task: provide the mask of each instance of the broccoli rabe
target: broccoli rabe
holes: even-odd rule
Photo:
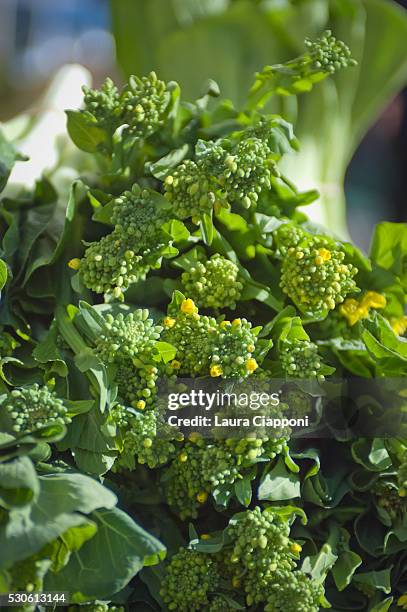
[[[163,125],[171,99],[171,94],[166,84],[157,78],[156,73],[152,72],[147,76],[141,77],[131,76],[121,94],[109,77],[99,90],[83,87],[85,112],[90,114],[98,127],[105,130],[111,138],[118,127],[123,126],[125,133],[138,138],[146,138],[159,130]]]
[[[121,360],[127,360],[142,356],[150,356],[154,349],[155,342],[159,339],[162,327],[154,324],[153,320],[149,316],[149,311],[146,309],[139,309],[126,315],[120,313],[114,317],[111,313],[106,315],[104,325],[101,332],[96,341],[96,350],[101,359],[107,363],[119,362]]]
[[[210,371],[211,376],[234,377],[245,377],[250,375],[258,368],[258,364],[254,356],[257,340],[257,335],[253,330],[250,322],[243,318],[231,321],[222,321],[218,326],[213,347],[211,356]]]
[[[276,579],[271,582],[268,588],[267,597],[267,602],[264,609],[267,612],[318,612],[321,608],[321,601],[324,595],[324,590],[322,586],[310,577],[301,571],[278,572]]]
[[[186,550],[181,548],[178,553],[174,555],[166,569],[165,576],[160,589],[160,594],[169,610],[173,610],[183,612],[192,612],[197,610],[208,609],[209,605],[209,595],[214,592],[218,588],[220,580],[216,567],[216,563],[212,557],[195,551]]]
[[[283,290],[301,310],[316,316],[335,308],[337,304],[342,303],[347,295],[358,290],[353,278],[358,272],[356,267],[345,261],[346,256],[341,246],[327,238],[318,236],[307,236],[296,246],[288,248],[286,257],[282,260],[281,286]]]
[[[112,420],[120,426],[122,433],[121,445],[122,450],[115,464],[115,469],[124,467],[131,470],[135,468],[136,463],[145,464],[152,469],[167,463],[176,450],[173,442],[176,437],[176,431],[166,424],[160,413],[155,410],[147,410],[141,413],[133,413],[121,407],[112,412]]]
[[[318,349],[317,345],[310,341],[304,340],[297,340],[293,342],[284,342],[280,352],[280,358],[283,369],[289,377],[302,378],[312,378],[316,376],[323,378],[319,373],[321,366],[321,359],[318,353]]]
[[[111,219],[115,226],[113,231],[96,242],[91,243],[86,250],[84,257],[79,261],[79,275],[85,286],[97,293],[104,293],[106,297],[110,296],[123,299],[123,292],[132,284],[143,278],[150,269],[158,265],[163,251],[171,242],[170,236],[163,231],[162,227],[168,219],[168,212],[164,206],[154,198],[154,194],[146,189],[141,189],[136,183],[130,191],[126,191],[119,197],[115,199]]]
[[[243,284],[239,278],[239,270],[237,265],[219,254],[214,254],[211,258],[206,261],[199,261],[187,271],[183,273],[181,278],[186,294],[190,296],[196,303],[199,307],[219,309],[225,308],[236,309],[236,303],[240,298],[243,287]]]
[[[48,387],[35,384],[11,390],[10,394],[2,396],[1,402],[6,426],[16,433],[29,432],[36,430],[52,423],[68,424],[72,421],[67,414],[68,410],[63,401],[53,392]]]

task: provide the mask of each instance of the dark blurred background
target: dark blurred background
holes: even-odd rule
[[[122,75],[115,61],[115,41],[112,31],[112,18],[109,0],[0,0],[0,121],[6,121],[31,106],[44,89],[57,69],[68,63],[78,63],[88,67],[97,85],[108,75],[120,81]],[[373,225],[380,220],[406,221],[407,167],[407,89],[390,102],[364,138],[357,150],[347,171],[345,184],[348,207],[348,221],[352,236],[361,246],[367,248]],[[184,18],[188,26],[188,14],[184,16],[182,0],[177,1],[181,25]],[[200,0],[195,0],[196,10],[200,9]],[[111,0],[119,4],[123,0]],[[245,45],[244,36],[240,44]],[[407,0],[398,3],[406,5]],[[382,85],[378,80],[377,89]]]

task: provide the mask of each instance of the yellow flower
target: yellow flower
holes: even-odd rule
[[[302,546],[297,543],[293,543],[290,548],[293,553],[297,554],[301,552],[302,550]]]
[[[328,249],[322,248],[318,250],[318,254],[315,259],[315,263],[318,265],[321,265],[327,261],[331,260],[331,253]]]
[[[68,263],[68,267],[69,267],[74,270],[78,270],[80,268],[80,264],[81,260],[78,258],[72,258]]]
[[[237,326],[241,325],[241,319],[239,318],[237,318],[233,320],[232,323],[233,326]]]
[[[205,503],[208,497],[208,493],[205,491],[201,491],[196,497],[197,501],[202,504]]]
[[[227,329],[231,324],[231,322],[227,320],[225,320],[220,323],[220,328],[223,329]]]
[[[184,299],[181,304],[180,311],[186,314],[194,314],[198,312],[198,309],[192,299],[188,298],[189,299]]]
[[[188,458],[188,455],[185,453],[181,453],[179,456],[179,461],[182,463],[186,462]]]
[[[374,308],[376,309],[385,307],[387,303],[385,296],[379,293],[372,291],[368,291],[363,297],[360,302],[362,307],[370,308]]]
[[[172,328],[175,324],[175,319],[167,316],[168,317],[165,317],[163,322],[165,327]]]
[[[403,317],[396,318],[392,318],[391,321],[391,325],[394,332],[396,334],[400,336],[403,336],[407,330],[407,316],[401,316]]]
[[[397,604],[400,607],[405,610],[407,610],[407,594],[404,594],[398,599]]]
[[[253,358],[249,358],[246,362],[246,368],[249,373],[253,373],[258,367],[257,361]]]
[[[352,326],[357,323],[360,319],[365,318],[368,314],[368,308],[362,308],[357,300],[352,298],[347,298],[344,302],[340,307],[340,312],[347,320],[349,325]]]
[[[135,408],[142,410],[145,408],[146,404],[147,403],[143,400],[140,400],[132,402],[132,406]]]
[[[223,373],[222,367],[220,365],[214,364],[210,367],[210,373],[211,377],[218,377],[222,375]]]
[[[181,364],[178,360],[174,360],[170,362],[171,367],[176,370],[181,368]]]

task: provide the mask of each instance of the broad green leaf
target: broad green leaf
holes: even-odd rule
[[[67,129],[70,136],[75,145],[80,149],[89,153],[96,153],[100,150],[100,146],[106,143],[107,139],[107,135],[105,131],[98,127],[96,119],[89,114],[81,111],[75,111],[67,110]]]
[[[258,499],[263,500],[278,501],[291,499],[300,497],[300,481],[298,475],[292,472],[287,470],[283,459],[279,459],[275,467],[269,472],[262,477],[258,490]]]
[[[40,486],[33,464],[27,456],[21,456],[9,462],[0,464],[0,505],[7,508],[18,507],[24,506],[33,502],[38,497]]]
[[[391,573],[392,567],[384,570],[359,573],[354,575],[353,580],[356,584],[363,586],[370,587],[371,589],[383,591],[385,594],[389,594],[392,590],[391,581]]]
[[[328,572],[334,565],[339,557],[332,551],[330,544],[324,544],[318,554],[311,556],[305,558],[301,568],[304,572],[309,574],[318,582],[323,582]]]
[[[72,554],[69,563],[57,574],[48,574],[45,583],[46,590],[63,590],[67,584],[71,585],[71,595],[72,601],[77,603],[89,599],[103,599],[125,587],[128,583],[143,567],[157,564],[165,557],[165,547],[155,538],[136,523],[124,512],[116,508],[105,510],[97,510],[91,515],[98,527],[96,535],[82,546],[80,550]]]
[[[357,554],[349,550],[347,550],[340,554],[338,559],[332,569],[332,574],[337,588],[340,592],[349,585],[356,570],[362,563],[362,558]]]

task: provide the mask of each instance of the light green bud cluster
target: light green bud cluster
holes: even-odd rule
[[[217,445],[208,445],[204,450],[202,454],[202,460],[201,469],[203,479],[207,482],[214,488],[220,485],[226,484],[233,484],[239,477],[239,470],[237,465],[236,456],[224,446],[219,444]]]
[[[157,392],[156,386],[159,370],[156,366],[148,364],[135,365],[132,360],[120,362],[116,371],[115,377],[115,381],[118,387],[120,397],[129,405],[135,408],[142,409],[150,407],[155,403]]]
[[[126,191],[119,197],[115,199],[111,219],[116,231],[125,237],[129,248],[133,249],[135,253],[145,252],[148,250],[155,250],[163,244],[163,236],[162,227],[169,217],[168,210],[158,204],[156,200],[151,196],[149,190],[142,190],[136,183],[130,191]]]
[[[289,573],[294,569],[301,547],[289,539],[290,527],[287,521],[271,511],[263,511],[258,507],[235,516],[227,528],[228,537],[233,541],[225,561],[231,568],[235,567],[234,577],[231,584],[241,577],[241,585],[246,593],[246,602],[248,606],[265,601],[269,587],[278,577],[282,572]]]
[[[300,309],[316,315],[327,310],[333,310],[337,304],[342,303],[348,294],[357,291],[356,282],[352,279],[357,273],[358,269],[351,264],[345,263],[345,253],[330,240],[323,237],[309,237],[306,241],[295,247],[290,247],[287,251],[287,256],[283,259],[280,285],[284,291]]]
[[[277,245],[279,254],[284,257],[287,255],[288,248],[295,247],[305,238],[306,234],[301,228],[291,223],[284,223],[278,227],[278,228],[273,234]]]
[[[12,431],[17,433],[34,431],[51,423],[69,424],[72,420],[67,415],[68,410],[61,399],[57,397],[55,393],[51,391],[45,386],[40,386],[36,383],[29,386],[13,389],[9,395],[5,396],[2,403],[2,407],[5,412],[11,425]]]
[[[289,389],[282,394],[281,400],[282,404],[286,406],[286,410],[290,417],[291,418],[302,418],[306,416],[310,416],[313,408],[312,396],[298,389]]]
[[[156,202],[148,190],[142,190],[138,185],[134,185],[131,192],[127,191],[115,200],[112,215],[112,221],[115,225],[114,231],[89,245],[79,265],[79,275],[86,287],[98,293],[103,293],[107,296],[111,295],[115,298],[123,299],[123,292],[132,284],[143,278],[150,269],[159,265],[162,250],[170,243],[170,238],[162,232],[161,227],[168,219],[168,212]]]
[[[243,287],[243,283],[239,279],[239,269],[235,263],[218,254],[214,254],[211,258],[204,262],[198,262],[186,272],[183,273],[181,279],[186,293],[196,302],[199,307],[220,309],[225,308],[236,309],[236,303],[240,298]]]
[[[224,164],[224,168],[219,180],[225,193],[225,197],[230,204],[238,203],[247,209],[256,204],[260,194],[264,190],[271,189],[271,176],[276,173],[274,162],[270,159],[271,151],[265,142],[257,138],[247,138],[239,142],[230,154],[225,157]]]
[[[288,377],[301,378],[312,378],[317,377],[323,380],[323,376],[318,373],[321,367],[321,359],[318,353],[318,349],[317,345],[310,341],[306,340],[297,340],[293,342],[285,342],[280,351],[280,358],[283,369]]]
[[[176,450],[172,441],[174,438],[174,433],[155,410],[148,410],[134,415],[129,415],[123,433],[123,438],[122,443],[123,449],[114,466],[133,470],[137,462],[142,465],[146,464],[151,469],[155,468],[168,462]]]
[[[301,571],[297,571],[279,572],[277,579],[271,582],[268,588],[267,597],[267,603],[264,609],[267,612],[318,612],[321,608],[321,602],[325,593],[323,587],[310,577]]]
[[[219,324],[216,339],[213,345],[210,368],[211,376],[236,377],[246,377],[253,373],[257,368],[258,364],[253,356],[256,348],[257,337],[253,332],[251,323],[244,318],[231,321],[223,321]]]
[[[253,356],[256,345],[257,337],[252,328],[251,323],[244,319],[236,319],[231,322],[200,315],[194,302],[189,298],[184,300],[174,315],[166,317],[163,322],[164,328],[163,339],[177,348],[176,363],[179,373],[195,376],[209,374],[213,377],[246,377],[253,373],[258,367],[257,361]]]
[[[190,160],[186,160],[179,165],[171,174],[167,176],[164,182],[165,198],[172,204],[172,212],[180,219],[185,219],[190,217],[198,219],[205,213],[211,213],[217,199],[216,192],[216,182],[214,178],[208,171],[204,164],[199,165],[194,161]]]
[[[209,555],[181,548],[178,553],[174,555],[166,568],[165,575],[161,585],[160,594],[168,609],[180,612],[193,612],[199,610],[209,610],[209,595],[218,589],[219,583],[219,577],[214,559]]]
[[[121,96],[122,123],[128,125],[127,131],[138,138],[145,138],[155,133],[163,126],[166,116],[168,107],[170,103],[171,94],[164,82],[158,79],[156,73],[152,71],[149,75],[140,78],[136,76],[131,76]]]
[[[164,327],[164,331],[162,335],[163,340],[173,345],[177,350],[175,359],[172,364],[179,374],[185,374],[193,376],[208,374],[210,355],[212,337],[216,334],[217,326],[216,320],[212,317],[199,315],[195,306],[193,305],[188,313],[181,305],[180,311],[176,313],[174,317],[166,317],[163,322]],[[186,300],[185,302],[189,304],[193,300]]]
[[[343,42],[335,38],[332,34],[330,30],[326,30],[321,37],[313,41],[309,39],[305,39],[305,46],[307,47],[309,59],[313,68],[325,72],[334,73],[341,69],[350,66],[354,66],[358,63],[351,57],[351,52],[348,46]]]
[[[117,362],[122,359],[126,360],[134,358],[141,355],[145,356],[149,355],[153,352],[156,341],[159,339],[162,327],[154,324],[153,320],[149,318],[149,311],[146,309],[139,309],[126,315],[120,313],[114,316],[109,313],[105,318],[105,322],[100,334],[96,340],[96,350],[102,361],[106,363],[112,363]]]
[[[259,457],[263,456],[272,459],[282,452],[286,439],[282,437],[269,438],[268,436],[255,437],[254,435],[243,438],[225,438],[224,443],[235,458],[237,465],[247,466],[254,463]]]
[[[121,113],[120,96],[118,89],[110,78],[107,78],[100,89],[92,89],[83,85],[84,99],[84,106],[86,111],[92,114],[97,121],[98,126],[103,129],[107,129],[112,132],[121,124],[120,117]]]
[[[373,488],[373,492],[376,498],[377,505],[386,512],[393,521],[401,518],[404,516],[407,509],[407,499],[399,494],[399,489],[395,483],[378,481]]]
[[[187,518],[196,518],[198,514],[198,507],[206,502],[211,486],[202,473],[203,444],[202,440],[198,443],[187,442],[179,454],[175,457],[166,471],[165,478],[163,482],[165,495],[167,502],[181,518],[183,520]]]

